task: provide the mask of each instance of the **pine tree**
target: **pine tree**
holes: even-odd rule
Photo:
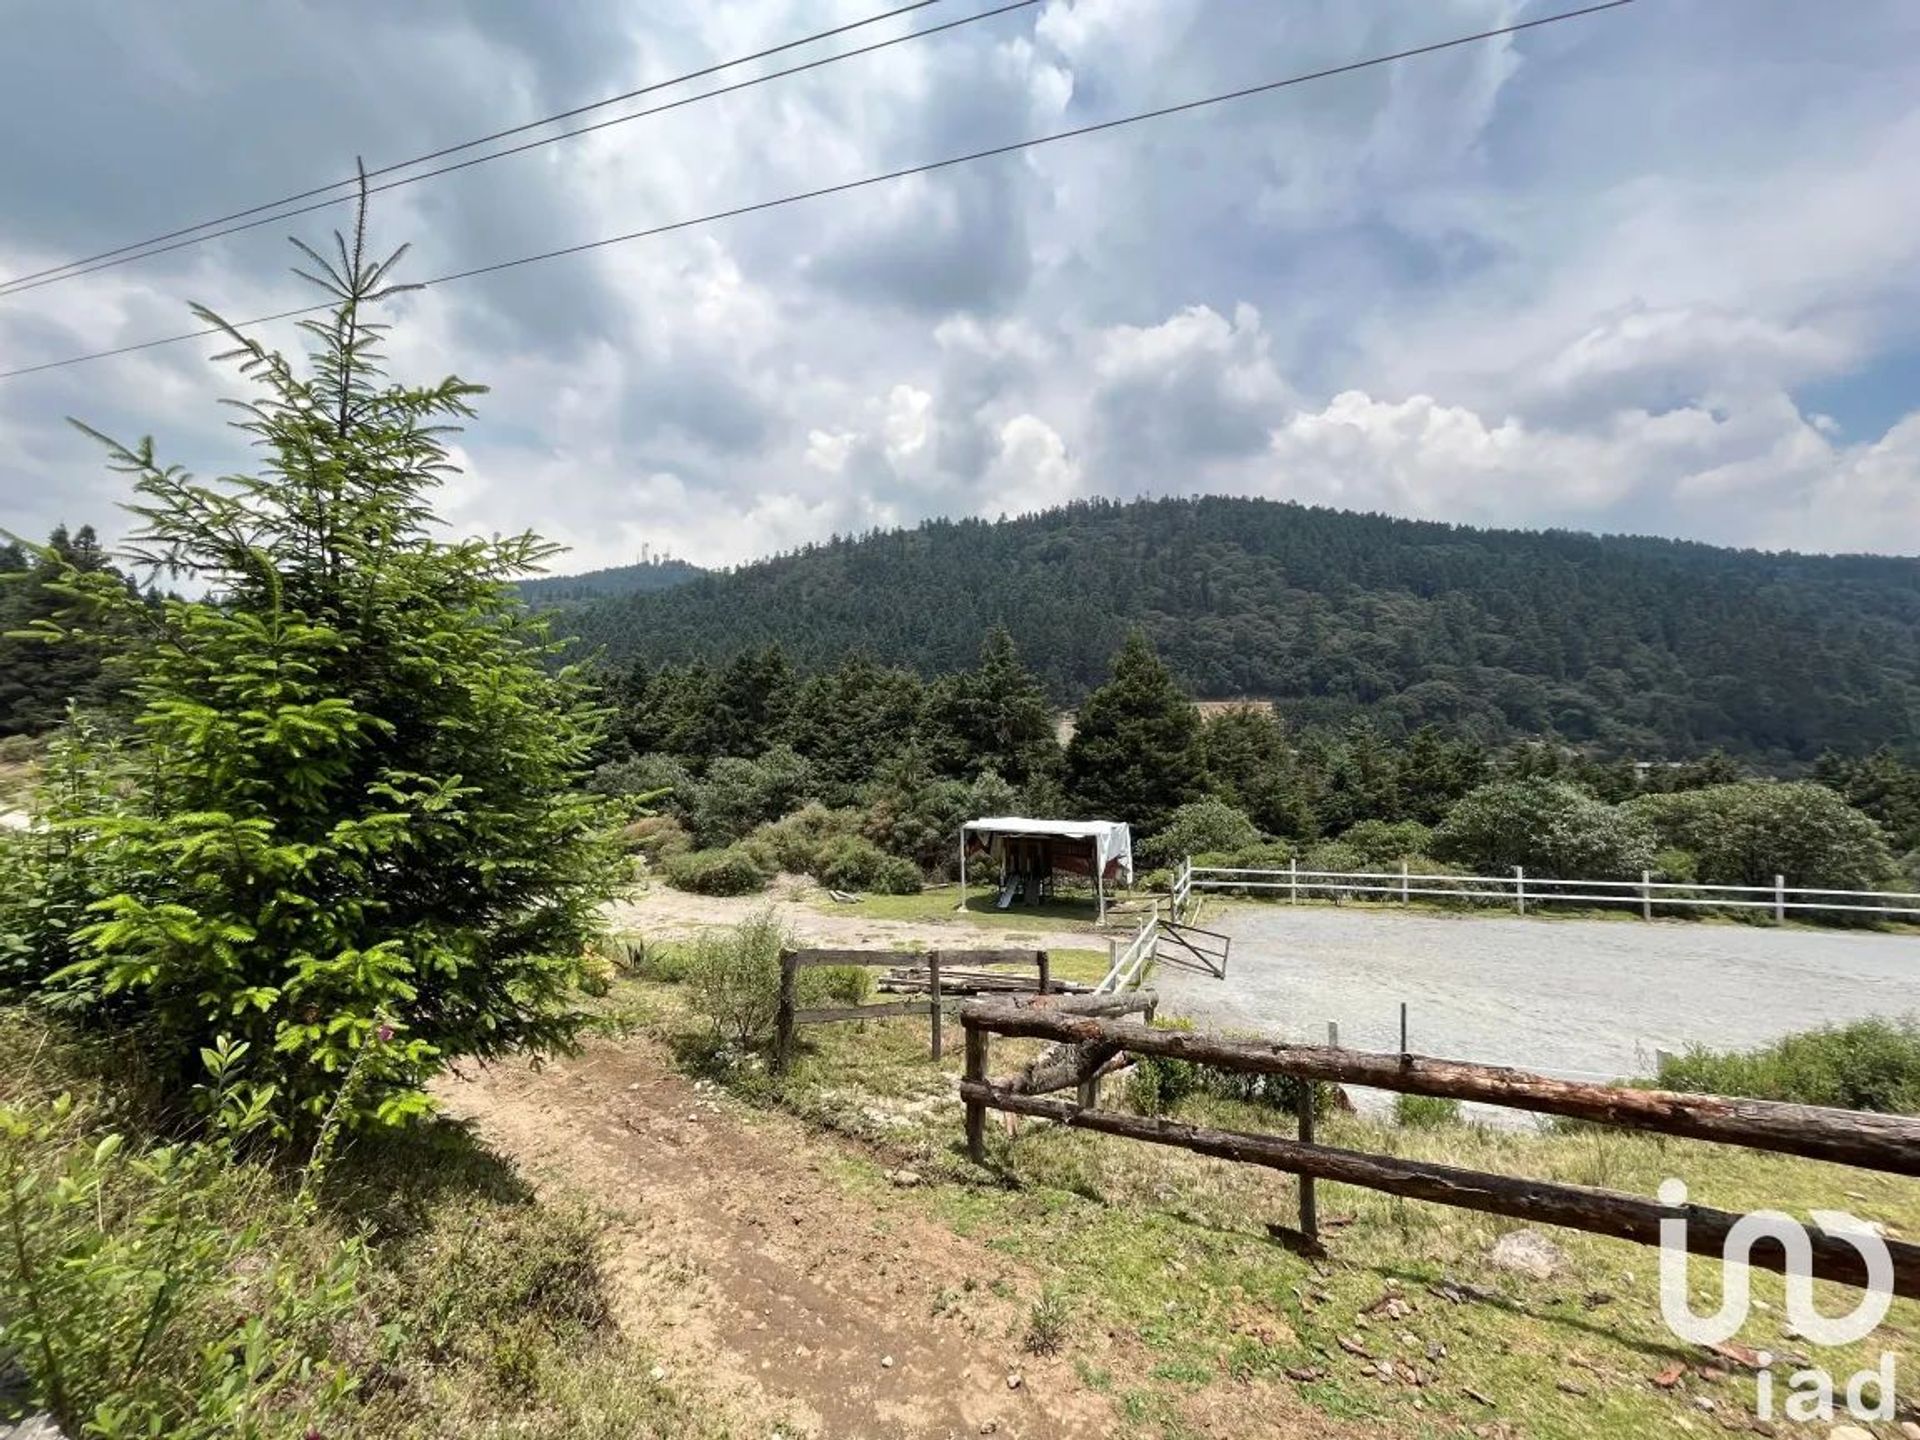
[[[1039,678],[1023,664],[1013,638],[1004,626],[994,625],[982,643],[977,668],[943,678],[930,687],[923,731],[930,760],[943,775],[970,780],[984,771],[993,771],[1010,784],[1022,786],[1050,771],[1060,758],[1052,711]]]
[[[430,493],[453,468],[443,436],[483,388],[453,377],[419,388],[385,379],[376,309],[402,289],[389,278],[400,257],[367,258],[364,196],[358,224],[330,256],[299,246],[333,311],[302,326],[311,343],[306,371],[200,309],[235,345],[229,356],[256,391],[239,422],[265,456],[260,474],[204,483],[156,459],[152,441],[107,445],[115,468],[131,476],[141,528],[129,548],[138,563],[192,576],[205,596],[144,607],[113,579],[69,565],[63,579],[88,597],[66,617],[75,631],[136,608],[149,633],[133,662],[139,741],[125,769],[132,788],[78,826],[92,874],[116,877],[75,937],[83,958],[42,982],[97,1019],[124,1027],[180,1085],[199,1079],[202,1049],[224,1035],[248,1044],[248,1070],[286,1131],[310,1126],[340,1095],[350,1116],[395,1123],[429,1106],[423,1086],[449,1060],[566,1045],[580,1020],[570,999],[582,956],[619,874],[602,807],[578,783],[600,736],[601,715],[577,672],[549,664],[557,647],[512,588],[557,550],[533,536],[447,542],[434,537]]]
[[[1076,716],[1076,728],[1066,752],[1067,788],[1074,802],[1094,818],[1124,821],[1146,834],[1163,827],[1175,808],[1201,795],[1203,774],[1198,711],[1154,652],[1143,631],[1132,630],[1114,661],[1112,679],[1090,695]]]

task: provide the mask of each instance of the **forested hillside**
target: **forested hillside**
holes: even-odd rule
[[[600,600],[669,589],[705,574],[699,567],[678,559],[660,558],[575,575],[545,576],[523,580],[517,587],[523,597],[535,607]]]
[[[1920,559],[1762,554],[1659,539],[1485,530],[1244,499],[1211,498],[1087,503],[1012,521],[945,521],[817,546],[669,589],[583,605],[572,623],[614,659],[717,661],[776,642],[802,671],[829,665],[854,647],[930,676],[969,665],[989,625],[1004,623],[1057,702],[1074,703],[1101,680],[1128,627],[1142,626],[1183,683],[1201,697],[1269,696],[1297,721],[1336,721],[1364,711],[1392,733],[1431,723],[1486,741],[1543,732],[1625,753],[1687,755],[1716,746],[1771,761],[1804,761],[1829,748],[1860,752],[1889,744],[1914,754],[1920,734]]]

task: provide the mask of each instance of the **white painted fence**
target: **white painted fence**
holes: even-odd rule
[[[1530,903],[1554,901],[1639,907],[1643,919],[1651,919],[1657,906],[1768,910],[1778,922],[1795,912],[1856,912],[1896,918],[1920,918],[1920,893],[1788,886],[1779,875],[1772,886],[1730,886],[1654,880],[1649,872],[1637,881],[1529,878],[1520,866],[1509,876],[1411,874],[1404,862],[1398,872],[1345,872],[1302,869],[1295,860],[1285,869],[1194,866],[1189,858],[1174,881],[1175,915],[1195,890],[1239,890],[1285,893],[1290,901],[1324,896],[1369,895],[1407,902],[1416,899],[1462,899],[1510,906],[1523,915]]]
[[[1107,973],[1095,987],[1095,993],[1116,993],[1138,988],[1145,978],[1156,950],[1160,923],[1160,906],[1157,899],[1138,932],[1124,945],[1117,949]]]

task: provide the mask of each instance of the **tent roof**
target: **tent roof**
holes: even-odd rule
[[[1050,836],[1084,839],[1109,839],[1117,834],[1126,834],[1129,828],[1125,823],[1100,820],[1053,820],[1018,817],[993,817],[968,821],[963,828],[970,831],[1015,836]]]

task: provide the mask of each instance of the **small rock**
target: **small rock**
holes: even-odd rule
[[[919,1185],[922,1177],[913,1170],[903,1168],[887,1172],[887,1179],[896,1186],[903,1188],[908,1188]]]
[[[1575,1382],[1563,1379],[1557,1382],[1556,1388],[1561,1392],[1575,1397],[1585,1397],[1590,1393],[1585,1387]]]
[[[979,1428],[978,1433],[982,1435],[989,1435],[996,1434],[998,1430],[998,1426],[996,1421],[989,1420],[981,1424]]]
[[[894,1365],[894,1358],[890,1355],[886,1355],[881,1358],[880,1363],[882,1369],[891,1369]]]
[[[1007,1376],[1006,1384],[1009,1390],[1016,1390],[1020,1389],[1023,1383],[1023,1377],[1017,1372],[1010,1372]]]
[[[1488,1254],[1489,1263],[1498,1268],[1544,1281],[1566,1272],[1568,1263],[1565,1251],[1537,1230],[1523,1229],[1509,1232],[1501,1237]]]
[[[1870,1432],[1860,1427],[1852,1425],[1839,1425],[1828,1432],[1828,1440],[1875,1440]]]
[[[1694,1398],[1694,1406],[1704,1412],[1712,1412],[1717,1408],[1715,1401],[1705,1395]]]
[[[650,1381],[657,1384],[663,1382],[667,1376],[667,1372],[663,1366],[656,1364],[650,1369],[648,1377]]]

